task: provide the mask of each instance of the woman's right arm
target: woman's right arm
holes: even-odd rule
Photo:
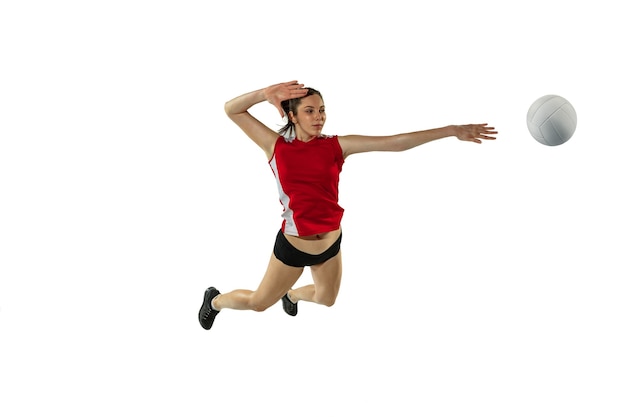
[[[239,126],[247,136],[251,138],[257,145],[263,149],[269,160],[272,157],[274,145],[278,134],[272,130],[251,115],[248,111],[249,108],[256,104],[266,100],[263,89],[244,94],[225,103],[224,109],[229,118]]]
[[[261,89],[244,94],[225,103],[224,109],[229,118],[234,122],[265,152],[268,159],[272,157],[277,136],[277,133],[269,128],[251,115],[247,110],[254,105],[260,103],[266,100],[275,106],[283,117],[283,113],[280,103],[287,99],[300,97],[306,94],[307,90],[302,88],[302,84],[298,84],[295,80],[290,82],[277,84]]]

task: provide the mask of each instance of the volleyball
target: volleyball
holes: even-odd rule
[[[536,100],[530,107],[527,114],[527,126],[530,133],[539,143],[549,146],[558,146],[568,141],[573,135],[576,129],[577,123],[577,116],[574,107],[563,97],[556,95],[546,95]]]

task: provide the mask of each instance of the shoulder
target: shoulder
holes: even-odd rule
[[[339,142],[339,136],[337,135],[327,135],[323,134],[317,137],[320,139],[321,139],[325,140],[329,142]]]
[[[322,143],[326,143],[327,145],[326,146],[341,148],[341,145],[339,141],[339,136],[337,135],[322,135],[318,136],[318,138]]]

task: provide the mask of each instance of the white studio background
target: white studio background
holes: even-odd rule
[[[519,6],[496,1],[415,3],[397,1],[348,3],[133,1],[3,1],[0,8],[0,414],[4,416],[61,415],[70,416],[299,415],[548,416],[623,416],[626,367],[624,234],[624,97],[623,25],[616,4],[602,0],[585,6],[563,1],[531,1]],[[269,258],[281,211],[273,177],[263,155],[223,113],[223,102],[240,94],[293,78],[322,91],[328,111],[326,133],[390,134],[454,124],[489,122],[499,130],[498,141],[476,145],[449,138],[404,153],[355,155],[346,161],[341,181],[341,203],[344,208],[344,280],[336,306],[301,305],[298,318],[285,316],[279,304],[262,313],[223,311],[209,333],[200,328],[196,318],[205,288],[256,288]],[[554,149],[539,144],[526,132],[526,110],[543,94],[561,94],[576,107],[579,124],[573,139]],[[271,126],[282,123],[276,111],[264,102],[252,112]]]

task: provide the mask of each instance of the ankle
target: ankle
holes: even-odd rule
[[[220,296],[220,294],[216,295],[211,301],[210,306],[211,304],[211,309],[212,309],[216,311],[220,311],[221,308],[218,307],[215,303],[215,302]]]

